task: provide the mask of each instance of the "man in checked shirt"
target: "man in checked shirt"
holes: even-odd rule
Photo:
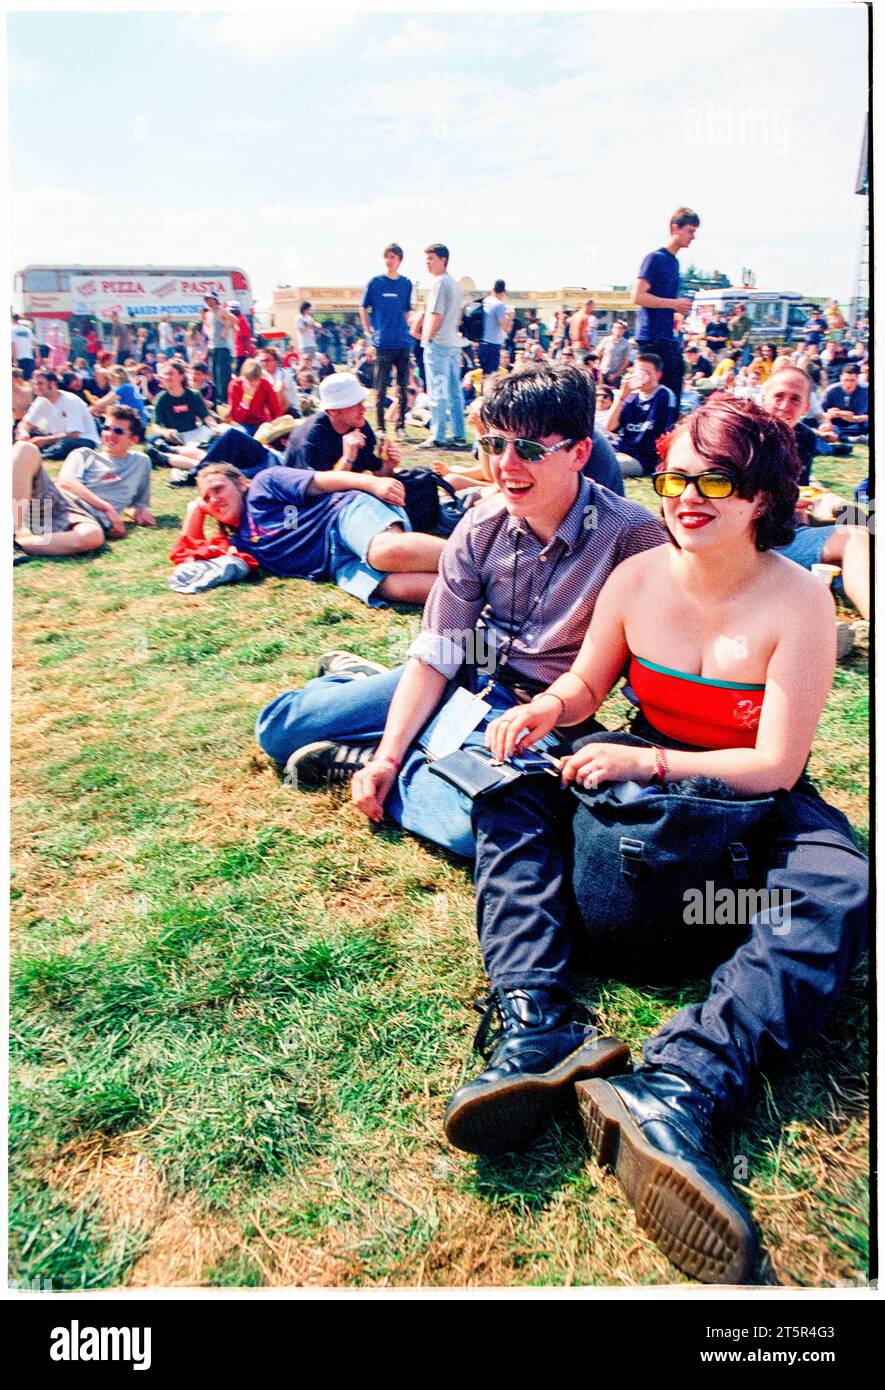
[[[642,507],[595,485],[581,474],[592,447],[595,390],[581,368],[543,365],[505,377],[484,403],[486,449],[497,490],[468,511],[446,544],[417,638],[403,667],[392,671],[339,652],[321,662],[321,675],[300,690],[283,692],[259,714],[255,732],[264,751],[287,768],[286,779],[295,786],[339,784],[352,777],[352,802],[376,823],[386,813],[399,824],[461,856],[474,857],[470,798],[430,771],[424,738],[427,724],[458,687],[481,694],[492,709],[463,739],[464,746],[483,744],[485,724],[503,709],[526,699],[567,670],[577,654],[601,587],[620,560],[665,541],[663,526]],[[482,644],[491,657],[477,666],[477,622],[483,620]]]
[[[487,721],[537,692],[570,667],[582,642],[598,595],[611,571],[625,558],[664,542],[666,531],[646,509],[599,486],[581,474],[592,447],[595,389],[583,368],[543,365],[506,376],[484,403],[484,447],[497,490],[467,512],[445,546],[417,639],[404,667],[392,672],[339,651],[322,660],[321,675],[301,690],[280,694],[258,717],[256,732],[263,750],[286,767],[286,779],[295,786],[352,780],[352,802],[376,823],[386,813],[403,826],[466,858],[475,854],[470,797],[431,770],[427,749],[439,756],[440,722],[448,720],[449,747],[483,745]],[[507,1126],[513,1122],[507,1106],[545,1112],[569,1093],[575,1080],[624,1069],[627,1047],[567,1019],[568,1007],[545,991],[525,988],[495,992],[502,1025],[483,1075],[457,1095],[477,1090],[481,1109],[491,1097],[496,1118],[502,1100]],[[482,651],[491,658],[477,662],[477,622],[484,623]],[[572,727],[565,736],[572,740],[588,730]],[[435,732],[430,722],[443,706]]]

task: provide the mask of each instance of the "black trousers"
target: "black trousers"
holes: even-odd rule
[[[383,434],[385,429],[385,399],[388,383],[394,370],[399,391],[399,427],[403,429],[407,405],[407,392],[410,363],[410,353],[408,348],[397,350],[377,349],[374,385],[376,393],[376,408],[379,431]]]
[[[756,912],[713,973],[707,999],[678,1011],[644,1046],[645,1062],[685,1073],[715,1097],[722,1118],[738,1110],[760,1068],[774,1058],[791,1063],[821,1029],[865,943],[867,924],[868,864],[853,842],[848,821],[803,778],[793,791],[779,796],[777,811],[766,824],[763,871],[765,887],[790,903],[788,928],[773,930],[768,912]],[[473,824],[477,845],[475,877],[480,945],[491,984],[502,988],[539,987],[569,992],[570,959],[578,947],[590,968],[605,974],[603,963],[595,960],[594,923],[578,917],[572,890],[573,797],[546,775],[528,777],[474,804]],[[680,966],[692,959],[691,932],[700,946],[696,927],[688,927],[678,955]],[[637,959],[631,973],[641,972],[642,960]]]
[[[650,352],[660,357],[663,366],[662,383],[673,391],[675,397],[677,414],[679,413],[685,368],[681,349],[675,339],[667,340],[637,340],[637,349],[640,354]]]

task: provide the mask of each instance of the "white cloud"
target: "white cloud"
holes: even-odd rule
[[[199,40],[234,48],[239,56],[264,61],[301,57],[308,52],[328,47],[354,28],[360,18],[354,12],[328,7],[292,13],[241,11],[199,16]],[[182,22],[190,29],[192,16],[186,16]]]
[[[432,54],[438,59],[448,50],[452,42],[453,34],[440,29],[431,28],[419,19],[411,17],[406,20],[402,29],[382,41],[376,41],[370,47],[367,53],[367,59],[372,60],[381,57],[414,59]]]

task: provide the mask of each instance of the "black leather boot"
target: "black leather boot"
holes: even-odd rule
[[[636,1213],[638,1222],[670,1260],[689,1276],[706,1283],[739,1284],[750,1281],[759,1253],[758,1235],[747,1211],[721,1176],[711,1155],[713,1098],[682,1075],[657,1068],[643,1068],[612,1081],[590,1080],[577,1085],[579,1107],[592,1151],[598,1162],[614,1171]]]
[[[573,1083],[585,1077],[627,1071],[631,1065],[627,1046],[614,1038],[599,1038],[594,1029],[565,1020],[569,1005],[543,989],[492,990],[489,998],[476,1006],[485,1012],[473,1045],[490,1063],[483,1072],[456,1091],[447,1108],[444,1125],[448,1141],[464,1151],[491,1156],[528,1147],[558,1113],[574,1104]],[[498,1028],[492,1031],[493,1016],[498,1015]]]

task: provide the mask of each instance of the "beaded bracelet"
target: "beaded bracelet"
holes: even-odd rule
[[[656,781],[661,785],[665,785],[669,775],[669,769],[666,755],[663,749],[659,747],[654,747],[652,749],[655,759],[655,772],[652,780]]]

